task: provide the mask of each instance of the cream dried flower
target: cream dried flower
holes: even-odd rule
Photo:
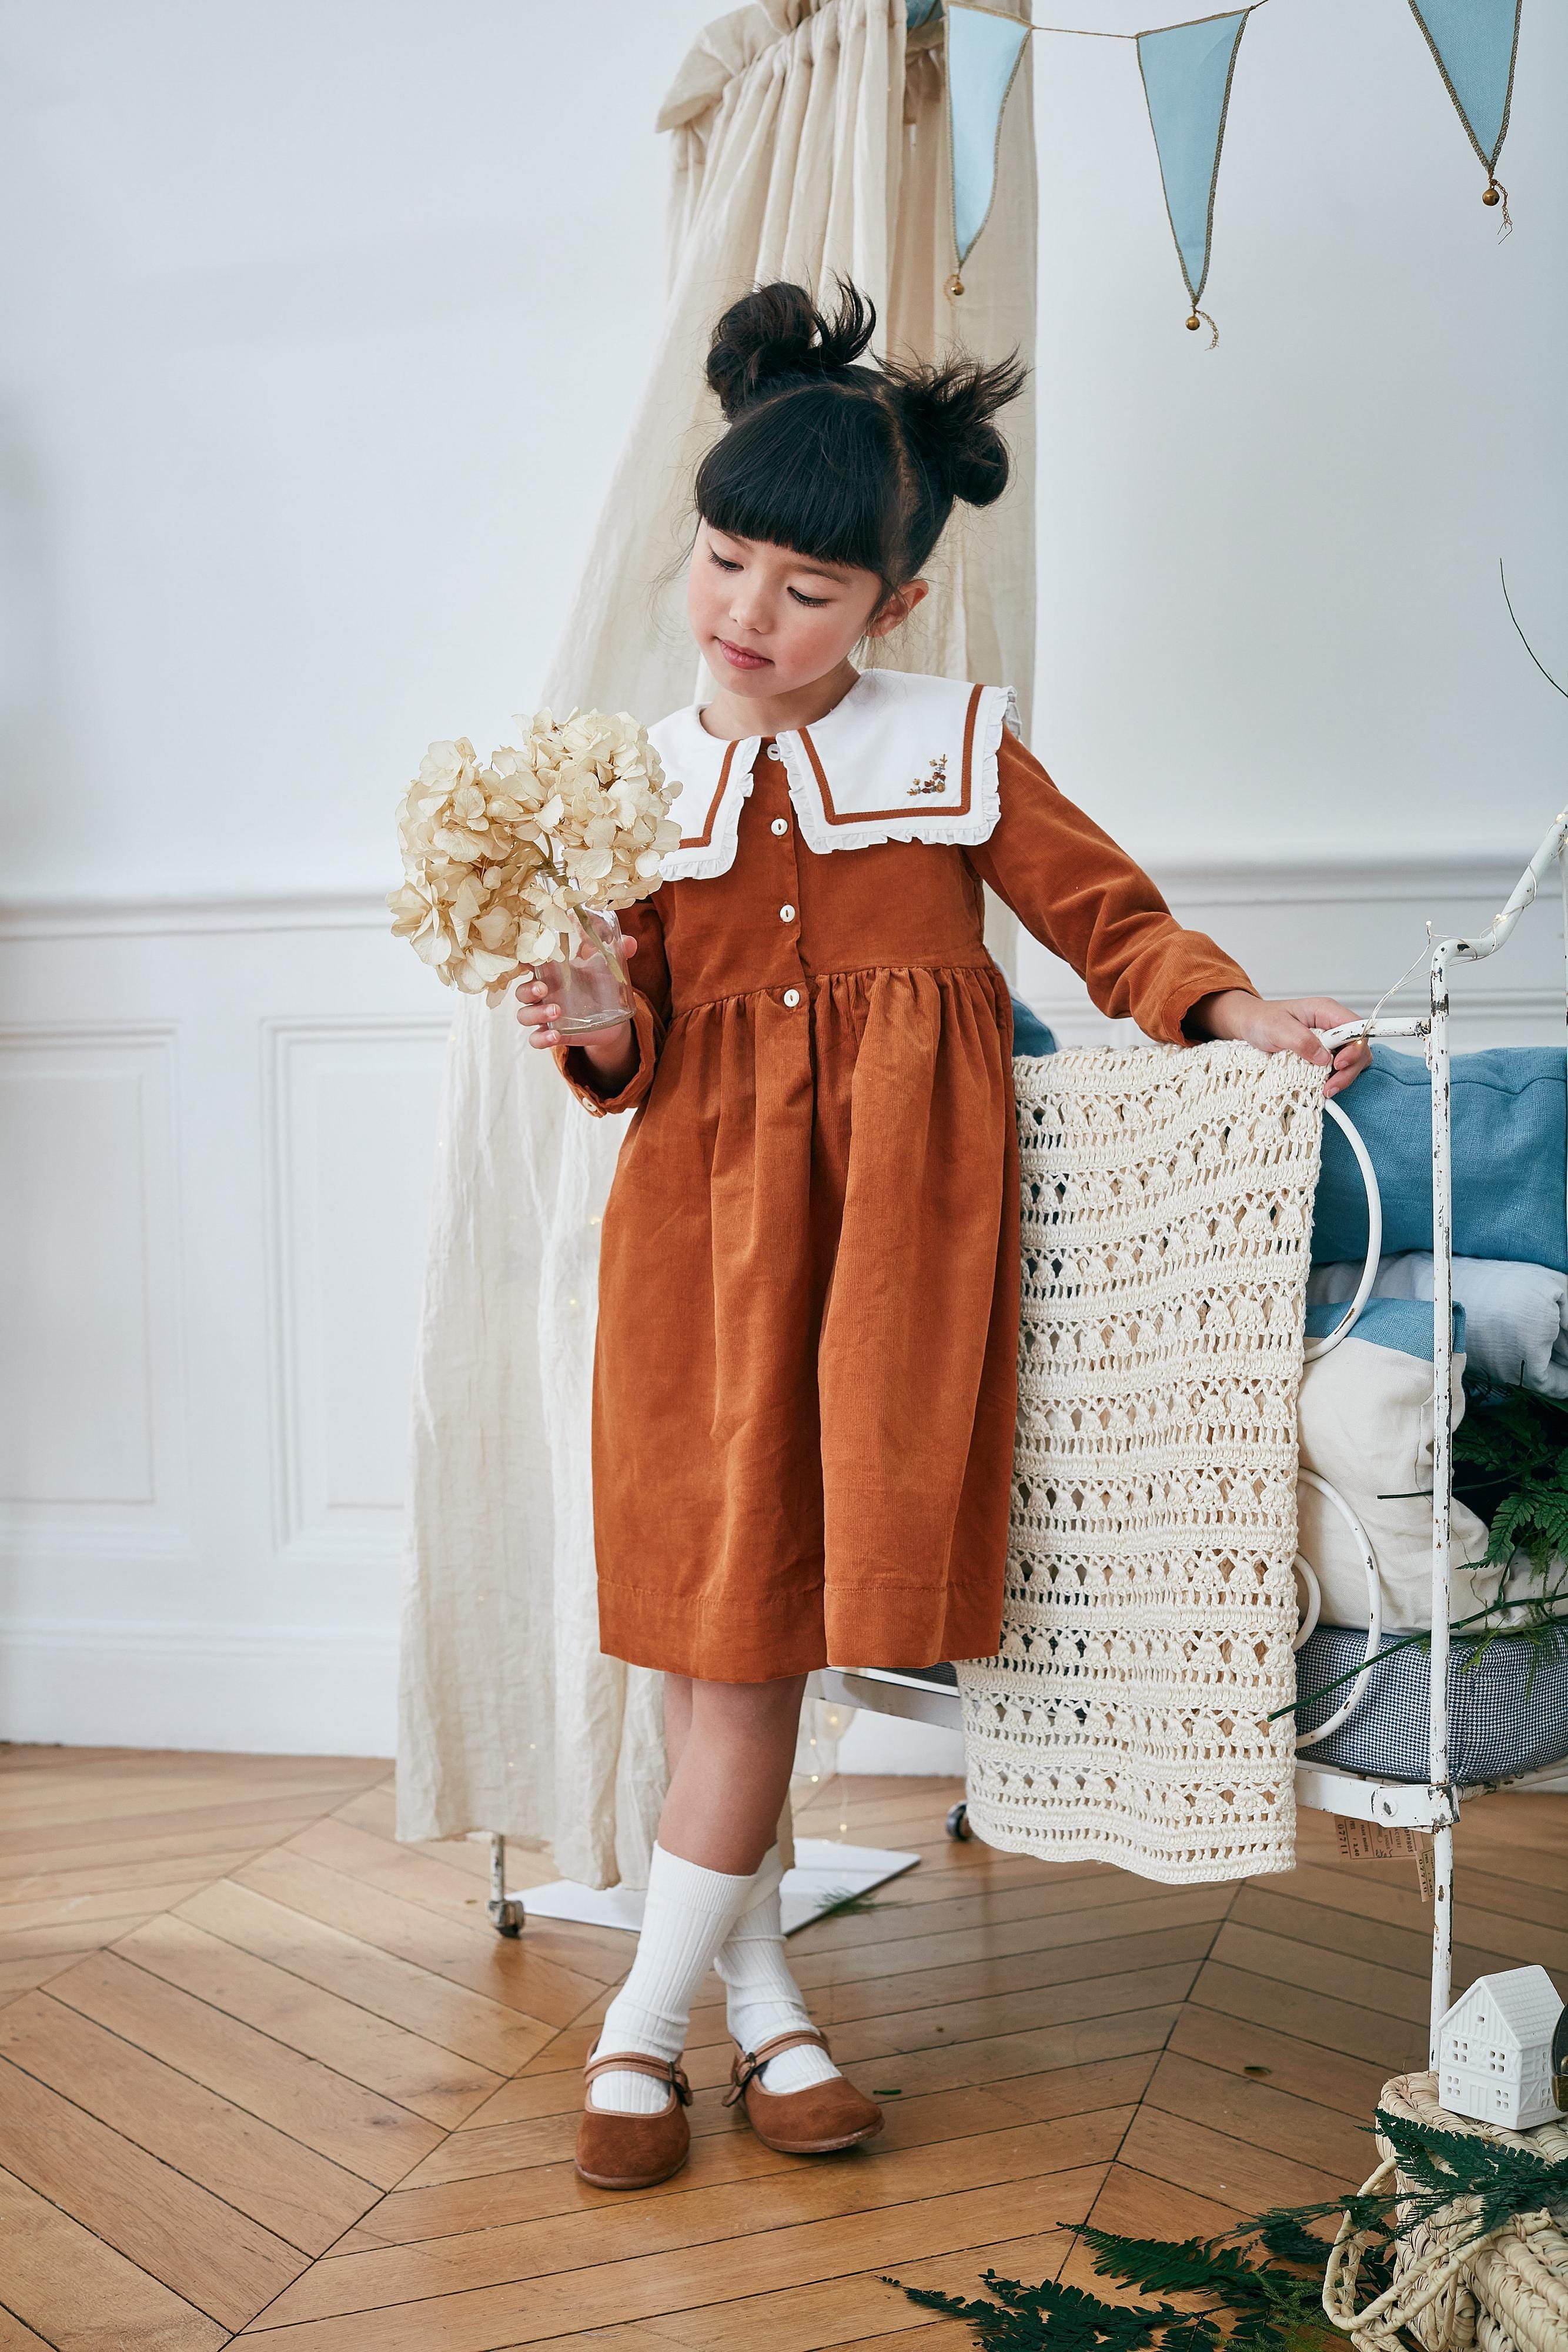
[[[681,831],[667,813],[679,787],[667,782],[647,733],[628,713],[576,712],[559,724],[548,710],[517,719],[522,741],[497,749],[484,767],[467,739],[433,743],[398,807],[398,835],[405,879],[388,898],[394,935],[406,938],[445,984],[497,1001],[520,966],[570,955],[577,908],[606,912],[632,905],[659,888],[664,854],[677,845]]]

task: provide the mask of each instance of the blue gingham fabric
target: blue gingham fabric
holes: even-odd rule
[[[1450,1770],[1456,1781],[1467,1785],[1536,1769],[1568,1758],[1568,1640],[1544,1651],[1525,1639],[1500,1637],[1487,1647],[1459,1637],[1452,1642],[1449,1675]],[[1425,1782],[1428,1777],[1429,1652],[1412,1646],[1379,1657],[1347,1722],[1325,1739],[1301,1751],[1301,1762],[1321,1763],[1394,1780]],[[1310,1732],[1343,1704],[1351,1686],[1347,1683],[1314,1700],[1310,1696],[1361,1662],[1365,1651],[1365,1630],[1320,1626],[1309,1638],[1297,1656],[1298,1731]],[[1385,1636],[1385,1654],[1396,1637]]]
[[[1471,1785],[1542,1768],[1568,1758],[1568,1642],[1544,1655],[1527,1642],[1502,1638],[1479,1657],[1479,1643],[1459,1638],[1453,1641],[1450,1665],[1450,1770],[1460,1784]],[[1429,1654],[1415,1646],[1387,1655],[1396,1635],[1385,1636],[1384,1654],[1349,1719],[1325,1740],[1301,1751],[1301,1761],[1334,1766],[1389,1780],[1424,1782],[1427,1780]],[[1311,1694],[1360,1663],[1364,1653],[1365,1631],[1329,1627],[1316,1630],[1297,1657],[1298,1690]],[[1351,1685],[1347,1684],[1299,1709],[1299,1727],[1308,1732],[1343,1704]],[[924,1669],[903,1670],[910,1680],[943,1689],[956,1687],[954,1665],[943,1664]]]

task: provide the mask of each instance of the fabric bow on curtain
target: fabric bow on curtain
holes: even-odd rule
[[[497,1829],[525,1843],[549,1843],[561,1874],[591,1886],[643,1883],[665,1779],[657,1676],[598,1653],[589,1448],[599,1223],[624,1123],[592,1119],[573,1103],[548,1058],[527,1052],[512,1019],[473,998],[461,1003],[448,1057],[415,1398],[411,1560],[403,1601],[398,1834],[413,1841]],[[939,22],[908,31],[904,0],[764,0],[710,25],[684,62],[658,120],[673,135],[668,305],[646,389],[592,539],[560,646],[537,698],[552,708],[628,709],[650,723],[700,692],[692,648],[672,592],[653,602],[690,534],[690,473],[719,422],[702,369],[712,322],[752,286],[782,277],[831,291],[836,275],[852,278],[877,305],[880,347],[929,354],[958,338],[985,359],[1034,348],[1036,180],[1027,58],[1004,119],[996,207],[956,315],[943,290],[950,268],[951,194]],[[1026,712],[1035,633],[1030,423],[1021,408],[1010,424],[1016,484],[999,507],[955,525],[931,565],[933,593],[891,649],[897,666],[1017,687]],[[627,1345],[658,1348],[660,1332],[622,1334]]]

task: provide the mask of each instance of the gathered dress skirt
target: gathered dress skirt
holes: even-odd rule
[[[638,1071],[608,1100],[581,1054],[562,1048],[562,1068],[591,1110],[633,1109],[602,1230],[592,1451],[601,1648],[627,1662],[717,1681],[759,1682],[826,1665],[912,1667],[994,1653],[999,1638],[1016,1408],[1019,1236],[1009,989],[983,943],[983,879],[1086,976],[1098,1003],[1176,1042],[1189,1007],[1209,991],[1249,984],[1212,942],[1176,925],[1151,883],[1009,737],[1001,750],[1001,818],[980,848],[898,842],[819,856],[800,840],[780,764],[759,749],[729,873],[670,882],[622,919],[634,939]]]

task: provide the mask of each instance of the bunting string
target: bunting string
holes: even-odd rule
[[[1065,37],[1082,37],[1134,43],[1147,37],[1145,33],[1112,31],[1099,28],[1073,27],[1042,24],[1035,20],[1013,16],[1007,10],[987,4],[987,0],[954,0],[954,5],[967,6],[976,13],[993,15],[1016,25],[1024,25],[1029,31]],[[1268,4],[1268,0],[1250,0],[1247,13],[1252,13]],[[1182,30],[1186,28],[1183,23],[1152,29],[1158,31]]]
[[[1002,115],[1029,38],[1040,35],[1134,44],[1169,223],[1190,306],[1184,323],[1191,331],[1210,327],[1210,350],[1218,344],[1218,328],[1200,303],[1208,274],[1219,163],[1241,34],[1264,0],[1202,17],[1130,33],[1042,23],[986,0],[906,0],[911,28],[945,17],[956,268],[946,285],[950,298],[964,294],[963,270],[989,217],[995,197]],[[1507,190],[1495,174],[1509,121],[1523,0],[1408,0],[1471,145],[1488,173],[1482,204],[1500,209],[1500,241],[1513,230]]]

